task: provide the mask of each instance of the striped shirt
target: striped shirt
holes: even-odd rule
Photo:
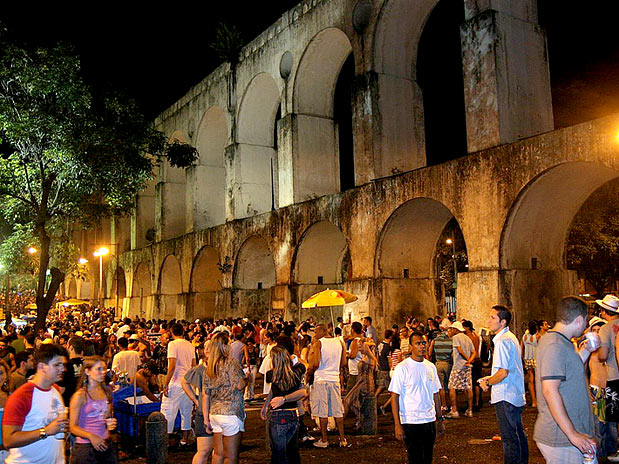
[[[434,350],[435,356],[437,361],[446,361],[451,362],[452,358],[453,343],[451,338],[444,332],[440,332],[436,337],[434,341]]]

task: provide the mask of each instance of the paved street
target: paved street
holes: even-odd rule
[[[472,419],[464,417],[446,422],[447,435],[435,447],[434,462],[442,464],[480,464],[498,464],[503,462],[502,447],[501,442],[490,440],[498,431],[493,409],[487,405]],[[394,438],[391,416],[379,416],[379,436],[362,436],[346,433],[351,447],[345,450],[337,447],[338,440],[334,432],[330,437],[331,448],[326,449],[317,449],[307,445],[301,449],[302,462],[349,464],[368,463],[406,463],[406,452],[404,446]],[[248,464],[269,463],[268,449],[264,437],[264,423],[259,416],[259,407],[248,407],[246,425],[240,462]],[[530,464],[541,464],[545,461],[531,439],[533,426],[536,416],[536,410],[526,406],[524,413],[524,421],[530,447]],[[192,453],[171,451],[169,455],[169,463],[187,463],[191,461]],[[354,421],[350,415],[346,421],[347,432],[353,429]],[[146,459],[134,459],[126,462],[133,464],[144,463]]]

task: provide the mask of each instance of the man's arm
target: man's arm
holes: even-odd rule
[[[29,431],[21,431],[22,426],[14,425],[3,425],[2,429],[3,445],[6,449],[23,447],[40,440],[40,429]],[[51,435],[54,435],[62,430],[66,430],[68,425],[68,419],[62,420],[56,419],[44,427],[46,433],[48,437],[47,439],[56,439]]]
[[[395,438],[401,441],[404,441],[404,434],[399,415],[399,396],[401,395],[391,392],[391,396],[392,414],[394,419],[395,431]]]
[[[163,392],[165,396],[168,396],[168,387],[171,380],[174,374],[174,372],[176,365],[176,358],[168,358],[168,372],[165,379],[164,388]]]
[[[499,368],[495,374],[491,376],[480,379],[480,386],[483,391],[487,391],[490,386],[498,384],[504,380],[509,374],[509,370],[503,368]]]
[[[546,380],[542,379],[542,392],[552,416],[554,420],[570,441],[577,448],[584,453],[590,452],[595,450],[596,440],[589,436],[578,432],[574,427],[568,415],[562,398],[559,392],[559,387],[561,380],[557,379],[550,379]]]
[[[321,359],[321,344],[320,340],[314,340],[311,345],[308,360],[309,365],[307,371],[308,374],[311,374],[317,370],[320,365]]]
[[[439,392],[435,392],[433,396],[436,414],[437,424],[437,432],[441,437],[445,432],[445,430],[443,422],[444,418],[442,412],[442,405]]]
[[[148,399],[154,402],[156,402],[161,401],[151,392],[149,382],[145,379],[143,375],[140,375],[136,374],[136,383],[139,388],[141,388],[145,395]]]

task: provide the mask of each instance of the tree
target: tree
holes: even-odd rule
[[[103,217],[125,213],[131,209],[135,196],[152,178],[154,165],[164,158],[177,167],[187,167],[197,160],[197,151],[192,147],[180,143],[168,144],[166,136],[157,130],[142,115],[134,102],[118,94],[101,92],[86,83],[81,75],[79,59],[70,47],[59,45],[49,48],[26,49],[10,44],[0,35],[0,213],[15,231],[29,231],[39,244],[37,271],[37,329],[43,327],[49,310],[67,269],[60,265],[63,246],[55,247],[53,238],[70,223],[88,227]],[[46,290],[46,276],[49,268],[51,280]]]
[[[619,181],[612,181],[594,192],[581,208],[573,220],[568,240],[567,251],[567,258],[568,268],[576,270],[579,276],[589,281],[600,298],[607,290],[612,289],[619,278],[619,205],[616,200],[619,196]]]

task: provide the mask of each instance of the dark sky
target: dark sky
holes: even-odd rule
[[[15,39],[39,45],[50,45],[60,41],[74,45],[80,55],[85,74],[99,83],[124,90],[138,101],[147,115],[153,117],[171,105],[221,63],[209,46],[214,37],[215,29],[220,22],[235,25],[241,32],[246,43],[258,35],[300,0],[269,0],[262,2],[195,2],[169,3],[159,9],[152,4],[140,11],[120,7],[116,9],[106,2],[105,9],[58,10],[58,4],[51,2],[47,7],[20,2],[7,8],[3,5],[0,18]]]
[[[165,8],[145,7],[140,11],[125,7],[129,3],[114,5],[106,2],[104,8],[96,9],[98,3],[90,4],[91,10],[63,8],[60,12],[57,3],[49,2],[47,6],[34,6],[28,2],[16,2],[9,7],[3,5],[0,18],[14,37],[37,44],[49,45],[60,40],[74,44],[81,57],[85,73],[96,81],[124,90],[139,101],[146,115],[153,117],[173,103],[221,63],[209,46],[214,36],[215,27],[220,21],[236,25],[248,42],[269,26],[288,9],[297,4],[299,0],[269,0],[262,2],[202,2],[201,6],[182,2],[166,4]],[[619,111],[619,43],[616,37],[619,8],[607,0],[592,0],[585,3],[574,0],[538,0],[540,22],[548,33],[556,126],[561,127]]]

